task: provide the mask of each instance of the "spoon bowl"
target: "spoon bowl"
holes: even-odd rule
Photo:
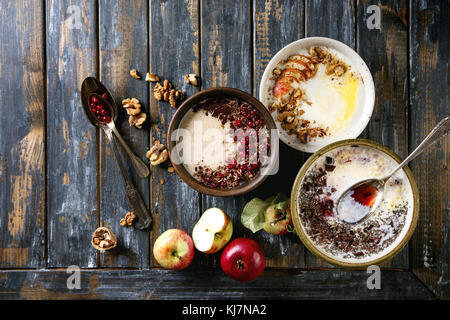
[[[344,222],[354,224],[359,223],[367,219],[376,209],[384,195],[384,187],[387,181],[398,171],[423,152],[427,148],[446,135],[450,130],[450,117],[446,117],[438,123],[416,149],[386,176],[380,179],[370,179],[361,181],[356,183],[342,193],[337,202],[336,209],[338,218]],[[364,200],[371,198],[370,204]]]

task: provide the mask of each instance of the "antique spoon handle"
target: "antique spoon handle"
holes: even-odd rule
[[[450,117],[446,117],[437,124],[433,129],[414,151],[397,166],[389,175],[382,179],[384,182],[388,180],[397,171],[419,155],[427,148],[433,144],[438,140],[444,136],[449,133],[450,127]]]
[[[138,220],[135,225],[135,227],[142,230],[148,228],[152,221],[152,218],[147,209],[143,200],[138,191],[132,183],[128,175],[124,166],[116,143],[112,136],[111,129],[104,127],[105,134],[106,134],[110,143],[113,147],[114,154],[119,166],[122,175],[125,183],[125,194],[131,208],[134,213],[138,218]]]
[[[145,178],[149,176],[150,172],[150,171],[147,165],[136,155],[133,152],[117,130],[114,124],[110,125],[112,126],[108,125],[108,126],[112,131],[117,138],[123,148],[131,159],[131,162],[136,171],[141,178]]]

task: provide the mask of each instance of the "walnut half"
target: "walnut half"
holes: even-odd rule
[[[167,150],[163,144],[161,144],[159,140],[156,140],[155,143],[146,154],[146,156],[150,161],[151,165],[156,166],[164,162],[168,159],[168,154]]]
[[[108,228],[106,227],[98,227],[94,232],[92,236],[91,243],[94,248],[100,251],[104,251],[109,250],[117,246],[117,239],[113,232]]]
[[[120,225],[123,226],[131,226],[133,223],[136,217],[136,215],[132,212],[127,212],[125,216],[125,217],[120,220]]]

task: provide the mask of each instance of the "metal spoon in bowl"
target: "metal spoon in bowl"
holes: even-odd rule
[[[111,94],[101,82],[95,78],[91,77],[86,77],[82,83],[81,92],[84,110],[86,115],[93,124],[98,127],[106,124],[105,123],[98,120],[92,113],[89,107],[91,97],[95,96],[111,111],[111,120],[106,125],[110,128],[131,160],[131,162],[136,171],[141,178],[149,177],[150,171],[146,164],[136,155],[133,152],[118,131],[115,125],[115,121],[117,121],[118,113],[117,107]],[[106,100],[100,95],[106,93]]]
[[[366,179],[356,183],[341,194],[336,203],[337,216],[341,221],[352,224],[356,224],[362,222],[371,216],[378,206],[383,198],[386,182],[400,169],[424,151],[428,147],[447,134],[450,129],[450,117],[447,117],[439,122],[435,127],[414,151],[386,176],[380,179],[376,178]]]
[[[118,148],[112,134],[113,130],[110,126],[111,122],[114,126],[114,120],[117,116],[117,114],[109,103],[109,102],[104,99],[100,100],[106,109],[108,109],[110,116],[110,121],[107,123],[97,119],[91,110],[89,105],[90,97],[94,95],[99,99],[100,96],[96,93],[83,92],[83,88],[82,90],[83,109],[87,117],[92,124],[97,127],[103,129],[109,141],[113,148],[113,152],[117,161],[125,183],[125,194],[132,210],[138,219],[134,226],[139,229],[146,229],[152,223],[152,218],[147,209],[143,200],[138,191],[131,181],[122,162]],[[96,92],[107,92],[102,90]]]

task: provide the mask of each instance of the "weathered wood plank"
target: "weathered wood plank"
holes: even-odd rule
[[[47,179],[48,207],[47,211],[48,223],[48,265],[52,267],[59,266],[75,265],[92,267],[96,266],[96,253],[90,244],[90,236],[97,226],[96,177],[96,130],[88,121],[83,113],[80,95],[81,83],[86,76],[96,76],[96,33],[95,4],[90,1],[73,1],[69,3],[58,1],[47,1],[47,128],[47,157],[48,161]]]
[[[408,92],[407,73],[408,66],[407,13],[407,0],[391,1],[380,1],[364,0],[358,1],[357,14],[357,51],[368,66],[374,78],[376,94],[375,105],[372,118],[362,136],[369,139],[377,141],[390,148],[402,157],[406,157],[408,149]],[[408,246],[407,246],[389,262],[382,264],[387,267],[409,268]],[[367,23],[368,19],[373,13],[366,13],[370,5],[378,5],[381,15],[381,29],[369,29]]]
[[[254,74],[253,91],[256,97],[259,97],[259,88],[262,75],[271,58],[282,48],[292,42],[304,37],[304,6],[302,1],[287,0],[283,1],[264,1],[254,0]],[[275,236],[263,231],[259,231],[254,238],[263,245],[268,259],[267,264],[273,267],[304,267],[305,263],[304,257],[305,249],[298,237],[292,233],[287,236]],[[280,142],[279,170],[276,175],[268,177],[266,181],[255,193],[258,197],[266,198],[281,191],[289,196],[297,172],[305,161],[307,155],[291,148]]]
[[[87,270],[81,271],[81,277],[80,289],[67,289],[67,280],[70,275],[65,270],[57,271],[0,271],[0,299],[7,299],[148,299],[199,299],[203,300],[222,299],[329,299],[402,299],[434,299],[433,295],[409,272],[383,271],[381,275],[381,289],[368,290],[367,283],[368,274],[363,271],[311,271],[307,272],[293,271],[265,271],[262,276],[251,282],[247,283],[237,282],[225,276],[222,272],[202,271],[195,271],[175,272],[151,269],[142,271],[116,270],[117,271]]]
[[[306,28],[305,33],[307,37],[319,36],[332,38],[340,41],[355,49],[356,42],[355,21],[356,4],[354,0],[337,1],[317,0],[306,2]],[[330,266],[329,264],[317,258],[307,250],[306,257],[306,263],[307,267]]]
[[[185,83],[184,76],[191,73],[199,74],[199,0],[190,0],[188,1],[151,1],[150,14],[150,71],[159,75],[161,81],[166,79],[189,96],[199,89]],[[153,220],[150,243],[151,249],[155,240],[162,232],[172,228],[180,228],[191,234],[193,227],[200,214],[199,194],[179,179],[176,173],[168,173],[167,164],[163,164],[154,168],[150,178],[151,188],[151,204]],[[159,140],[167,146],[167,131],[169,123],[175,111],[167,102],[159,102],[153,96],[152,84],[150,103],[151,128],[152,144],[155,140]],[[151,252],[150,266],[158,266]],[[201,259],[201,254],[196,251],[195,264]]]
[[[112,92],[115,97],[119,112],[119,118],[117,122],[117,128],[135,154],[145,159],[145,154],[148,149],[149,141],[149,126],[145,124],[142,129],[130,127],[127,114],[122,106],[121,101],[126,98],[137,98],[141,103],[143,112],[148,114],[149,108],[148,98],[149,94],[148,83],[144,80],[148,67],[148,2],[143,0],[130,2],[121,0],[113,1],[100,0],[99,5],[99,19],[100,79]],[[101,254],[101,267],[135,267],[144,268],[149,266],[149,230],[140,230],[130,227],[121,227],[119,221],[131,210],[125,195],[125,185],[111,145],[102,131],[101,136],[100,171],[101,203],[101,225],[109,226],[118,238],[118,247],[110,252]],[[123,160],[130,178],[140,193],[145,203],[149,207],[149,180],[140,178],[137,174],[125,152],[123,152]],[[144,79],[137,80],[131,77],[129,73],[131,69],[136,69]]]
[[[226,1],[215,0],[211,1],[202,1],[201,46],[201,69],[202,89],[222,86],[235,88],[252,93],[252,80],[251,23],[251,14],[250,1]],[[203,210],[213,207],[221,208],[229,215],[233,223],[233,238],[242,237],[251,237],[251,232],[242,226],[240,219],[241,212],[247,201],[251,199],[250,195],[227,198],[220,198],[209,196],[202,196],[202,206]],[[220,255],[208,256],[208,264],[216,267]]]
[[[2,42],[0,49],[0,213],[0,267],[40,267],[45,265],[45,236],[44,232],[45,216],[45,167],[44,158],[45,129],[44,40],[43,35],[44,25],[43,6],[42,2],[0,2],[0,38]]]
[[[421,141],[439,121],[450,114],[448,90],[449,63],[448,48],[448,1],[412,1],[410,8],[410,79],[411,129],[410,150],[417,146]],[[411,167],[418,183],[420,196],[420,215],[419,222],[411,243],[412,249],[412,268],[415,274],[432,289],[438,297],[449,299],[450,295],[450,216],[448,198],[450,184],[448,166],[450,153],[449,144],[450,138],[447,136],[432,147],[418,159],[412,162]]]

